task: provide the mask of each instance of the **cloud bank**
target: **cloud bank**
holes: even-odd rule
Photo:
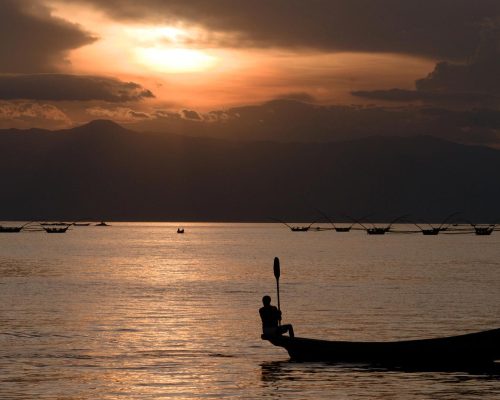
[[[12,102],[0,101],[0,128],[7,128],[15,125],[20,128],[30,128],[34,126],[54,129],[67,126],[71,121],[67,114],[59,108],[50,104],[34,102]]]
[[[108,108],[100,106],[96,106],[85,109],[86,113],[92,117],[101,119],[103,118],[107,119],[111,119],[118,122],[125,123],[135,122],[139,120],[149,119],[152,118],[151,114],[146,113],[141,111],[134,110],[130,108],[126,107],[118,107]]]
[[[418,101],[431,102],[491,105],[496,106],[500,105],[500,26],[494,24],[483,28],[481,34],[481,39],[474,55],[469,62],[465,63],[438,62],[433,71],[426,77],[415,81],[416,90],[393,89],[387,90],[361,91],[355,91],[351,93],[356,96],[379,100],[394,101]]]
[[[256,1],[236,0],[142,0],[80,0],[80,2],[95,6],[117,19],[175,24],[180,21],[203,26],[213,31],[233,34],[232,46],[263,47],[300,47],[330,51],[385,52],[412,54],[436,58],[463,59],[472,52],[479,38],[481,27],[485,20],[500,17],[500,3],[496,0],[437,0],[431,1],[407,0],[314,0],[307,2],[300,0],[260,0]]]
[[[6,100],[21,99],[28,99],[52,101],[86,101],[97,100],[109,102],[127,102],[140,100],[154,97],[152,92],[133,82],[124,82],[117,79],[95,76],[72,75],[66,74],[23,74],[19,75],[0,75],[0,99]]]
[[[359,139],[370,136],[404,136],[427,135],[461,143],[500,146],[500,111],[486,108],[462,111],[457,110],[453,111],[442,107],[402,107],[396,108],[349,106],[327,106],[291,100],[278,99],[261,104],[237,107],[203,113],[192,110],[182,110],[178,112],[157,110],[147,113],[141,113],[141,118],[134,118],[129,110],[121,120],[135,130],[173,133],[190,136],[211,137],[241,141],[269,140],[283,142],[327,142]],[[109,112],[120,113],[119,109],[113,108]]]

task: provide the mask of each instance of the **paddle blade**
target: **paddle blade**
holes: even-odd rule
[[[275,257],[274,260],[274,275],[276,279],[279,279],[280,277],[280,262],[278,257]]]

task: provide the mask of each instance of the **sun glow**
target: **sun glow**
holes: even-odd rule
[[[154,27],[137,27],[125,28],[125,31],[128,36],[135,38],[140,41],[144,42],[149,41],[164,41],[172,43],[182,43],[182,41],[187,39],[190,36],[186,30],[174,27],[168,26],[158,26]]]
[[[215,66],[217,61],[216,58],[202,51],[184,48],[159,48],[153,47],[151,48],[139,48],[136,52],[137,58],[140,63],[152,69],[160,72],[183,73],[204,71]]]

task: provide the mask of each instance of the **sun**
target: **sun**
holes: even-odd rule
[[[136,53],[138,61],[145,66],[151,69],[159,72],[180,73],[199,72],[207,70],[215,66],[217,62],[216,57],[210,55],[200,50],[189,49],[185,48],[162,48],[152,47],[150,48],[141,48],[137,49]]]

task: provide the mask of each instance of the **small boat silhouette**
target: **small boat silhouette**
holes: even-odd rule
[[[1,226],[0,224],[0,233],[16,233],[20,232],[27,226],[33,223],[33,221],[31,221],[26,223],[21,226]]]
[[[367,234],[372,235],[383,235],[388,232],[389,232],[393,224],[403,219],[409,215],[405,214],[394,219],[385,227],[380,227],[374,226],[369,228],[365,227],[360,221],[359,223],[362,227],[366,229]]]
[[[453,213],[447,216],[441,223],[438,227],[435,227],[429,223],[426,224],[430,226],[430,228],[423,228],[416,223],[414,223],[415,226],[419,229],[420,229],[423,235],[437,235],[442,231],[446,231],[448,228],[447,224],[451,219],[453,217],[461,213],[459,212],[453,212]]]
[[[294,232],[307,232],[310,228],[310,226],[294,226],[289,229]]]
[[[99,223],[95,224],[95,226],[99,226],[104,227],[110,226],[110,225],[103,221],[102,221]]]
[[[178,228],[177,231],[178,234],[183,234],[184,232],[184,228]]]
[[[485,236],[491,235],[492,231],[493,232],[495,225],[489,225],[491,226],[483,227],[474,226],[475,233],[476,235]]]
[[[3,233],[16,233],[21,231],[22,229],[22,227],[14,227],[0,226],[0,232]]]
[[[262,339],[270,341],[273,345],[285,348],[293,361],[321,361],[332,362],[365,363],[384,365],[408,365],[427,366],[450,365],[454,366],[493,365],[494,361],[500,358],[500,329],[492,329],[492,330],[455,336],[426,339],[385,342],[365,342],[333,341],[283,336],[278,336],[267,337],[262,334]]]
[[[317,221],[314,221],[310,224],[307,226],[292,226],[287,223],[286,222],[275,218],[270,218],[273,220],[281,223],[288,227],[292,232],[306,232],[310,230],[312,225]]]
[[[335,224],[326,213],[317,208],[316,207],[316,211],[319,213],[329,221],[333,228],[336,232],[343,233],[350,232],[354,224],[354,223],[349,226],[345,227],[346,226],[342,227],[335,225]]]
[[[367,234],[372,235],[383,235],[389,231],[390,229],[390,227],[373,227],[371,228],[367,228],[366,230]]]
[[[69,225],[68,225],[64,227],[43,227],[46,232],[49,233],[64,233],[69,229]]]
[[[442,229],[438,227],[438,228],[425,229],[421,229],[423,235],[438,235],[441,230]]]

